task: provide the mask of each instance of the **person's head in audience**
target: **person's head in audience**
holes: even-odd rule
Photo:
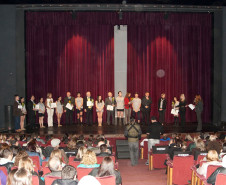
[[[55,138],[51,140],[51,146],[54,148],[59,148],[60,144],[60,140],[61,139]]]
[[[69,136],[68,133],[65,133],[62,138],[62,141],[60,141],[64,143],[67,144],[69,140]]]
[[[175,139],[177,135],[176,133],[173,133],[171,137],[173,139]]]
[[[215,135],[210,135],[209,140],[211,141],[215,141],[217,138],[217,136]]]
[[[51,171],[51,172],[55,172],[62,171],[62,164],[59,158],[57,157],[52,157],[54,158],[50,158],[48,162],[48,166]]]
[[[168,139],[168,138],[167,134],[163,134],[162,139],[164,139],[164,140]]]
[[[106,144],[102,144],[100,147],[101,154],[102,153],[107,153],[108,151],[107,145]]]
[[[36,141],[34,138],[33,140],[29,142],[27,146],[27,150],[30,152],[36,152]]]
[[[219,159],[219,158],[218,154],[216,150],[209,150],[207,154],[207,158],[206,156],[207,160],[208,161],[218,161]]]
[[[13,157],[15,157],[18,153],[20,150],[21,149],[17,146],[14,146],[14,144],[11,148],[11,149],[13,153]]]
[[[3,148],[2,154],[2,158],[9,160],[7,161],[12,161],[13,157],[13,153],[11,149],[9,148],[5,148],[4,150]]]
[[[20,168],[22,169],[19,169],[15,172],[14,177],[15,185],[32,185],[32,175],[29,171],[24,168]]]
[[[95,155],[94,151],[88,150],[87,151],[83,156],[81,163],[81,164],[88,165],[93,165],[97,163],[96,153]]]
[[[24,157],[28,157],[28,155],[26,151],[19,151],[15,157],[14,166],[19,166],[19,162],[21,158],[22,159]]]
[[[90,139],[89,138],[86,142],[86,144],[88,148],[93,146],[93,141]]]
[[[97,145],[99,147],[104,144],[106,143],[103,141],[99,141]]]
[[[7,184],[5,185],[15,185],[14,174],[16,173],[17,169],[12,169],[8,175],[7,178]]]
[[[196,148],[200,150],[201,151],[206,151],[206,149],[204,141],[202,139],[198,139],[200,140],[197,140],[196,144]]]
[[[182,146],[182,142],[183,144],[182,140],[178,139],[175,140],[176,147],[181,148]]]
[[[89,175],[82,177],[78,184],[79,185],[101,185],[99,181],[94,177]]]
[[[78,140],[79,141],[84,141],[85,137],[84,139],[84,135],[79,135]]]
[[[69,150],[75,150],[77,146],[76,145],[76,140],[74,139],[72,139],[68,142],[67,147]]]
[[[187,143],[184,141],[182,141],[181,148],[184,153],[187,149]]]
[[[61,163],[63,162],[63,158],[62,153],[60,149],[55,149],[51,152],[50,157],[51,158],[52,158],[56,157],[60,159]]]
[[[190,134],[186,134],[185,139],[187,141],[192,141],[193,143],[193,139]]]
[[[18,169],[19,169],[23,168],[27,170],[31,173],[35,172],[34,171],[34,165],[32,159],[29,157],[24,157],[22,158],[21,158],[19,162]]]
[[[82,159],[83,157],[83,156],[87,151],[86,147],[83,146],[79,148],[76,156],[77,159]]]
[[[85,146],[85,145],[84,141],[77,141],[76,145],[78,149],[79,148],[83,146]]]
[[[67,165],[62,168],[61,177],[63,179],[76,180],[77,176],[77,171],[74,167],[70,165]]]
[[[53,138],[53,136],[51,135],[46,135],[45,138],[46,142],[47,142]]]
[[[194,139],[195,145],[200,138],[201,140],[200,136],[195,136]]]
[[[96,176],[100,177],[114,175],[114,163],[111,157],[105,157],[102,162],[100,166],[98,171],[98,175]]]
[[[153,116],[152,115],[151,120],[152,123],[157,122],[157,120],[155,116]]]

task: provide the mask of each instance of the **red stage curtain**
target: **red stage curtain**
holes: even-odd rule
[[[32,93],[38,98],[42,97],[46,98],[47,92],[52,92],[54,100],[59,96],[65,97],[68,90],[76,97],[76,94],[79,90],[84,98],[86,91],[90,90],[92,96],[96,101],[97,95],[102,95],[103,100],[107,96],[107,92],[110,91],[114,92],[114,31],[111,25],[92,24],[78,25],[75,20],[72,19],[72,15],[68,12],[50,13],[52,12],[29,12],[26,14],[27,20],[26,30],[27,66],[27,97],[29,98]],[[96,116],[96,112],[94,108],[94,119]],[[62,18],[64,17],[65,22],[61,22]],[[74,24],[68,24],[67,21],[70,21]],[[76,117],[75,112],[73,117]],[[68,15],[65,17],[62,15]]]
[[[212,51],[212,42],[211,31],[212,25],[211,21],[212,17],[211,14],[183,13],[172,13],[167,15],[165,14],[153,14],[152,17],[155,21],[145,25],[128,25],[128,60],[127,87],[128,91],[133,93],[138,92],[140,96],[144,95],[145,91],[149,91],[153,102],[152,107],[151,115],[158,116],[157,102],[160,97],[161,93],[165,92],[168,103],[166,114],[166,122],[173,122],[173,115],[170,114],[172,102],[174,96],[179,97],[181,93],[185,94],[188,103],[192,103],[196,94],[200,94],[204,101],[204,107],[203,118],[205,122],[211,122],[211,73]],[[196,121],[196,113],[187,108],[187,121],[190,122]]]

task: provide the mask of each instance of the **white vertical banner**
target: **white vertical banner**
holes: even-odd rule
[[[127,91],[127,25],[117,25],[115,26],[114,27],[114,77],[115,95],[113,96],[117,97],[118,93],[118,91],[122,91],[124,97]]]

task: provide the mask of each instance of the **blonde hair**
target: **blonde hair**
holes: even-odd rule
[[[96,153],[95,155],[94,151],[88,150],[87,151],[83,156],[81,163],[82,164],[89,165],[93,165],[97,163]]]
[[[76,159],[82,159],[84,154],[87,152],[87,148],[83,146],[81,146],[78,150],[76,157]]]
[[[186,139],[189,141],[194,141],[190,134],[188,134],[185,136],[185,140]]]
[[[218,154],[216,150],[209,150],[206,158],[207,158],[207,161],[218,161],[219,159]]]
[[[16,173],[17,169],[12,169],[7,177],[7,181],[6,185],[11,185],[15,184],[14,175]]]
[[[183,94],[180,95],[180,100],[183,101],[185,100],[185,95]]]
[[[197,144],[197,141],[202,138],[199,137],[201,136],[195,136],[194,139],[195,144]]]
[[[47,93],[47,98],[51,97],[49,96],[53,94],[51,93]]]
[[[215,141],[217,138],[217,136],[215,135],[210,135],[209,140],[211,141]]]
[[[22,169],[17,170],[15,174],[14,175],[15,184],[18,185],[32,185],[32,175],[29,171],[24,168],[20,168]]]
[[[200,149],[200,151],[205,151],[206,149],[204,141],[202,139],[198,139],[200,140],[197,140],[196,144],[196,148]]]
[[[54,158],[50,158],[48,162],[49,169],[53,172],[59,171],[62,166],[62,164],[59,158],[57,157],[52,157]]]
[[[51,158],[56,157],[60,159],[61,162],[63,162],[63,160],[62,153],[60,149],[55,149],[51,152],[50,157]]]
[[[32,173],[34,171],[34,167],[32,159],[28,157],[22,157],[19,162],[18,169],[24,168],[25,169]]]
[[[24,157],[28,157],[29,156],[26,151],[19,151],[15,157],[14,167],[15,166],[19,166],[19,162],[21,158],[22,159]]]

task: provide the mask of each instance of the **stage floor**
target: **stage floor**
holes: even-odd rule
[[[23,134],[27,134],[35,132],[36,133],[42,136],[45,135],[54,135],[61,136],[66,133],[71,134],[75,134],[80,135],[82,134],[87,136],[88,135],[94,135],[103,134],[107,137],[122,137],[124,136],[124,132],[125,126],[120,126],[108,125],[104,124],[103,127],[98,127],[96,123],[92,126],[82,126],[77,124],[69,125],[62,125],[64,126],[58,128],[56,124],[54,124],[54,127],[50,128],[47,127],[42,129],[38,128],[35,130],[31,130],[27,128],[27,130],[20,133]],[[168,123],[164,124],[164,132],[167,133],[192,133],[196,132],[197,123],[186,123],[185,127],[183,130],[181,126],[176,126],[175,127],[173,123]],[[213,124],[204,123],[203,126],[203,132],[213,132],[217,131],[215,126],[211,125]],[[146,134],[148,127],[149,126],[142,126],[141,124],[142,134]],[[7,133],[12,134],[16,132],[12,131],[2,131],[2,133]]]

